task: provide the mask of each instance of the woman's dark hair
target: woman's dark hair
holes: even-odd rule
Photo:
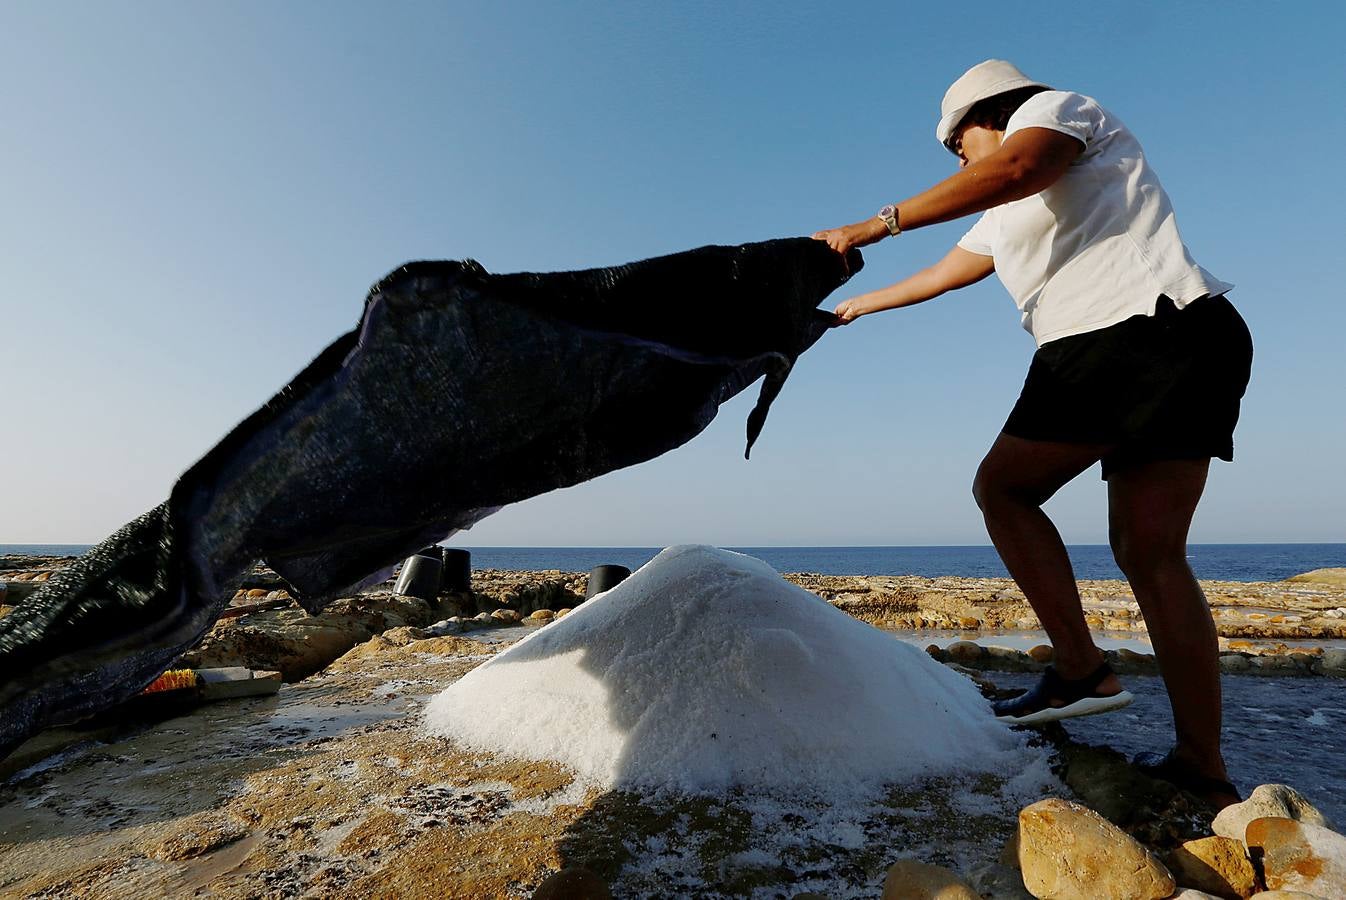
[[[977,125],[995,130],[1002,131],[1006,128],[1010,118],[1027,99],[1039,93],[1053,89],[1043,86],[1030,86],[998,94],[984,99],[974,104],[956,126],[950,136],[945,142],[946,148],[957,154],[957,137],[960,129],[965,125]]]

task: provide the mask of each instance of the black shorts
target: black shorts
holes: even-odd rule
[[[1223,295],[1196,299],[1179,311],[1168,296],[1160,297],[1155,316],[1137,315],[1105,328],[1048,342],[1035,353],[1021,393],[1003,428],[1003,433],[1030,440],[1113,445],[1102,457],[1102,478],[1133,464],[1168,459],[1233,458],[1233,433],[1251,370],[1252,342],[1246,323]]]

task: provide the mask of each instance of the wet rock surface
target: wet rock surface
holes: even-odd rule
[[[583,870],[590,889],[600,884],[614,896],[792,896],[812,891],[831,898],[878,896],[898,856],[912,857],[994,896],[1024,897],[1017,848],[997,862],[1027,798],[991,776],[896,786],[865,809],[768,803],[739,795],[659,798],[589,789],[553,763],[493,758],[421,734],[418,718],[427,698],[489,657],[526,630],[514,625],[470,635],[427,636],[424,629],[403,625],[358,644],[321,672],[282,688],[278,696],[215,704],[155,725],[72,745],[0,785],[0,894],[8,896],[181,896],[200,892],[221,897],[421,895],[435,889],[445,896],[528,897],[559,873]],[[1209,832],[1191,797],[1133,771],[1120,752],[1077,745],[1059,725],[1035,736],[1052,747],[1059,780],[1035,789],[1072,797],[1097,810],[1083,827],[1127,848],[1078,858],[1071,872],[1091,871],[1085,857],[1115,873],[1117,860],[1151,869],[1135,846],[1163,854]]]
[[[942,866],[995,855],[1022,801],[991,777],[969,785],[950,779],[895,788],[864,809],[770,803],[742,796],[657,798],[591,790],[555,764],[488,757],[421,734],[419,718],[425,699],[491,656],[500,645],[460,636],[427,637],[405,626],[362,642],[320,673],[282,688],[276,697],[215,704],[147,728],[71,745],[0,785],[0,894],[8,896],[188,896],[198,892],[220,897],[383,896],[526,897],[561,870],[583,868],[618,896],[750,896],[770,885],[817,890],[832,897],[875,897],[898,844]]]
[[[220,621],[183,664],[280,669],[291,682],[276,697],[218,703],[151,726],[93,733],[0,784],[0,895],[89,897],[210,894],[225,897],[317,895],[408,895],[451,884],[449,896],[526,897],[559,872],[582,870],[616,896],[876,896],[899,855],[942,867],[991,896],[1026,897],[1016,852],[997,862],[1021,804],[1004,783],[943,781],[897,788],[865,810],[765,808],[742,797],[657,799],[619,792],[594,793],[551,764],[489,758],[420,735],[417,718],[426,699],[499,649],[582,602],[587,579],[580,573],[475,572],[472,593],[441,595],[433,605],[379,589],[338,601],[318,617],[300,612],[273,574],[260,568],[233,603],[234,617]],[[1346,756],[1346,714],[1335,678],[1270,679],[1254,675],[1346,673],[1346,653],[1266,653],[1267,641],[1237,650],[1229,639],[1223,664],[1249,675],[1226,677],[1226,750],[1236,784],[1289,780],[1313,799],[1318,820],[1290,801],[1281,804],[1311,825],[1346,818],[1346,790],[1332,761]],[[1114,652],[1109,656],[1139,699],[1128,710],[1042,729],[1036,739],[1052,745],[1059,790],[1173,866],[1181,884],[1219,894],[1177,863],[1174,854],[1210,838],[1209,816],[1192,797],[1134,771],[1125,757],[1172,741],[1166,698],[1146,654]],[[971,631],[1036,624],[1013,584],[995,579],[853,578],[800,575],[787,578],[824,594],[847,613],[889,627],[954,627]],[[1314,582],[1207,590],[1221,623],[1296,637],[1320,620],[1339,627],[1346,589]],[[1051,654],[1048,646],[1025,653],[971,643],[934,654],[979,683],[985,693],[1029,685]],[[1110,593],[1117,582],[1084,584],[1096,629],[1138,632],[1128,597]],[[1299,865],[1312,856],[1331,874],[1333,839],[1310,833],[1308,839],[1257,844]],[[38,583],[60,569],[50,558],[0,559],[0,578]]]

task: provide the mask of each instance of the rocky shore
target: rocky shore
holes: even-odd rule
[[[936,780],[896,787],[867,805],[838,809],[742,796],[656,797],[593,790],[555,764],[493,758],[423,734],[418,724],[426,700],[523,635],[581,604],[587,583],[583,573],[474,571],[472,592],[442,595],[432,602],[396,595],[387,586],[336,602],[319,617],[301,612],[272,573],[258,568],[238,593],[227,616],[179,663],[187,667],[239,665],[283,671],[288,682],[275,697],[215,703],[163,721],[134,720],[93,732],[65,729],[0,784],[0,897],[137,897],[150,895],[243,897],[436,895],[452,897],[672,896],[821,897],[1245,897],[1272,887],[1324,898],[1346,896],[1346,841],[1311,802],[1288,787],[1268,785],[1214,821],[1195,798],[1135,770],[1117,751],[1074,743],[1059,726],[1037,732],[1053,767],[1041,780]],[[1328,579],[1265,584],[1203,582],[1228,647],[1221,665],[1246,674],[1342,675],[1337,648],[1312,645],[1341,638],[1346,586]],[[964,634],[1038,625],[1012,583],[1003,580],[786,575],[856,618],[887,628],[955,629]],[[1029,671],[1050,659],[1050,647],[1005,651],[989,636],[927,651],[995,694],[995,671]],[[1124,583],[1084,582],[1081,587],[1098,633],[1144,633]],[[61,560],[0,558],[0,580],[22,584],[59,570]],[[1113,663],[1125,671],[1148,672],[1148,654],[1115,650]],[[589,884],[592,894],[566,893],[561,882]]]
[[[298,608],[275,573],[260,565],[244,582],[222,620],[176,666],[189,667],[242,665],[281,672],[288,682],[313,674],[356,644],[392,628],[440,623],[443,634],[522,624],[536,625],[583,602],[588,574],[553,571],[527,572],[484,569],[473,571],[471,592],[441,595],[434,604],[392,593],[392,581],[354,597],[339,599],[316,617]],[[1013,582],[1007,579],[901,576],[841,576],[795,573],[783,576],[858,619],[888,630],[955,631],[966,640],[930,651],[937,659],[990,670],[1033,671],[1050,661],[1050,647],[1022,651],[996,646],[997,631],[1036,631],[1042,626]],[[1346,569],[1327,569],[1279,582],[1202,582],[1220,637],[1223,669],[1227,673],[1346,677]],[[1081,581],[1080,588],[1088,625],[1099,636],[1146,638],[1146,627],[1127,585],[1119,581]],[[9,584],[9,599],[0,598],[0,614],[70,561],[61,557],[0,557],[0,581]],[[1158,671],[1151,654],[1124,649],[1108,651],[1113,666],[1123,673],[1150,674]]]
[[[271,697],[208,705],[187,715],[76,741],[0,784],[0,897],[288,896],[615,897],[958,897],[1245,897],[1274,885],[1322,898],[1344,896],[1343,839],[1310,801],[1287,788],[1268,785],[1213,821],[1195,798],[1133,769],[1116,751],[1072,743],[1060,727],[1040,730],[1053,770],[1019,785],[996,777],[932,780],[894,787],[871,803],[842,808],[742,796],[655,797],[593,790],[553,763],[494,758],[424,735],[418,724],[426,700],[507,645],[402,626],[358,644],[326,668]],[[553,893],[558,881],[590,884],[590,894]]]

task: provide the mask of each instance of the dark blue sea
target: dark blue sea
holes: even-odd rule
[[[727,547],[762,559],[782,573],[805,572],[824,574],[1007,577],[1007,573],[991,546],[939,546],[927,547]],[[1234,581],[1278,581],[1302,572],[1325,567],[1346,567],[1346,543],[1311,544],[1198,544],[1189,546],[1189,560],[1198,578]],[[473,568],[585,571],[602,564],[619,564],[635,570],[655,555],[660,548],[601,548],[473,547],[451,543],[471,551]],[[1069,548],[1077,579],[1121,579],[1107,545],[1078,545]],[[88,545],[0,545],[0,554],[78,555],[88,550]]]

